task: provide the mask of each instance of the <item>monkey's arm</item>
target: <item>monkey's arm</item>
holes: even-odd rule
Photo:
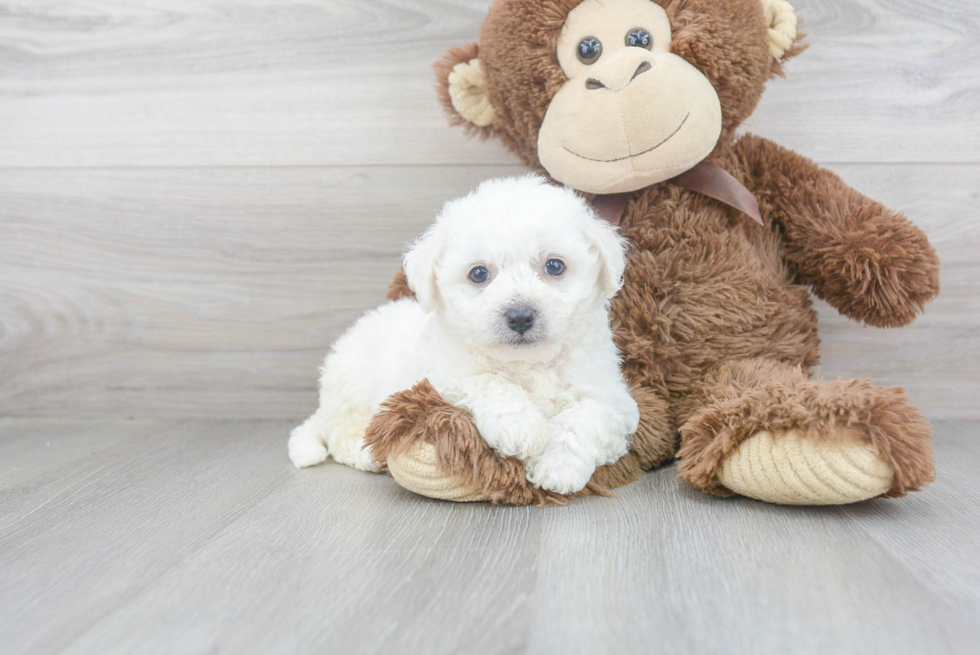
[[[735,150],[747,178],[747,185],[756,195],[764,216],[778,225],[786,248],[784,258],[794,272],[821,297],[846,316],[880,327],[894,327],[908,324],[939,291],[939,261],[925,234],[904,217],[849,187],[836,175],[806,158],[765,139],[748,135],[736,142]]]

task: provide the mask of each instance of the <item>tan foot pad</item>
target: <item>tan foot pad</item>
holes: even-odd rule
[[[852,503],[880,496],[888,491],[893,481],[894,471],[870,445],[850,439],[840,441],[806,438],[798,431],[790,430],[774,434],[762,431],[743,442],[720,466],[717,473],[719,481],[730,490],[745,496],[772,503],[792,505],[827,505]]]
[[[456,476],[445,474],[438,466],[435,449],[432,445],[422,442],[415,442],[405,454],[389,457],[387,464],[389,472],[399,485],[417,494],[432,498],[458,502],[471,502],[488,500],[479,488],[465,483]]]

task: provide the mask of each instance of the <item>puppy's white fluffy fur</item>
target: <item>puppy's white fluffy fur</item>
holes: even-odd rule
[[[543,488],[567,494],[584,488],[597,466],[614,462],[628,451],[628,437],[638,428],[639,412],[623,381],[608,319],[608,302],[619,289],[625,264],[625,244],[614,228],[598,218],[574,191],[552,186],[538,176],[489,180],[468,196],[446,204],[437,220],[404,256],[404,268],[417,300],[404,299],[383,305],[365,315],[335,343],[322,368],[319,409],[289,436],[289,457],[298,468],[314,465],[328,457],[362,470],[376,471],[381,468],[364,444],[366,426],[388,396],[427,378],[447,401],[470,411],[483,438],[498,454],[525,460],[528,480]],[[515,309],[531,310],[535,317],[522,333],[513,326]],[[469,274],[479,266],[487,270],[488,280],[474,283]]]

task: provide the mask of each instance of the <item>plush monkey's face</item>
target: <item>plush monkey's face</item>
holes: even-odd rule
[[[711,153],[721,133],[722,115],[719,97],[706,77],[687,61],[670,52],[671,24],[663,8],[649,0],[586,0],[570,12],[557,42],[557,59],[568,80],[553,97],[540,129],[537,143],[540,162],[553,178],[574,188],[593,193],[629,192],[673,177],[695,166]]]
[[[785,0],[496,0],[481,31],[481,44],[451,50],[438,66],[444,103],[457,121],[488,136],[498,136],[529,165],[546,171],[555,180],[588,193],[629,192],[675,177],[709,157],[723,134],[729,134],[754,110],[767,80],[780,70],[780,60],[795,53],[796,15]]]

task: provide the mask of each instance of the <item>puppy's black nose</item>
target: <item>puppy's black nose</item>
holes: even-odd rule
[[[509,328],[521,334],[523,334],[531,328],[535,319],[535,312],[529,307],[509,308],[505,313],[506,320]]]

